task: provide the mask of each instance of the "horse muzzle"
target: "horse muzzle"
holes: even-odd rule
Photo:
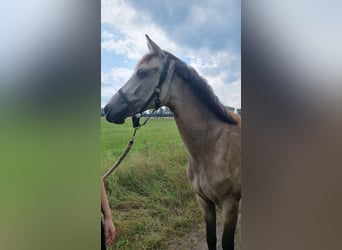
[[[127,107],[125,105],[121,105],[117,107],[115,107],[115,111],[108,106],[108,103],[104,108],[104,112],[106,120],[111,123],[119,124],[123,124],[128,116],[129,111]]]

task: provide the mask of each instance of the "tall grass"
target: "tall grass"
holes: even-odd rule
[[[197,204],[194,193],[186,176],[187,154],[176,127],[173,118],[152,120],[137,132],[136,141],[131,151],[116,171],[107,179],[106,184],[109,201],[112,209],[113,219],[117,229],[116,244],[110,249],[163,249],[172,248],[172,241],[176,241],[187,233],[202,220],[201,212]],[[102,172],[106,171],[115,162],[130,138],[132,131],[130,120],[122,125],[112,125],[101,118],[101,150]]]

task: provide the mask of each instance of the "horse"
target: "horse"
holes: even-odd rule
[[[188,152],[188,165],[187,174],[204,214],[206,229],[206,239],[209,250],[216,249],[217,240],[216,231],[216,205],[222,209],[223,223],[222,248],[226,250],[234,250],[234,235],[238,216],[239,204],[241,197],[241,120],[240,116],[229,110],[221,103],[206,80],[199,75],[196,70],[172,54],[162,49],[146,35],[149,51],[138,63],[131,77],[112,97],[104,109],[106,120],[112,123],[123,124],[128,116],[139,117],[144,110],[165,106],[169,107],[173,113],[177,127]]]

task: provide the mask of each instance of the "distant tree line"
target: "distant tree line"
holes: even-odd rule
[[[152,114],[152,110],[148,110],[143,113],[142,116],[145,117],[150,115],[152,117],[173,117],[173,113],[172,112],[168,107],[164,106],[160,108]],[[241,115],[241,108],[236,109],[233,107],[226,106],[228,109]],[[104,117],[104,111],[102,107],[101,110],[101,117]]]

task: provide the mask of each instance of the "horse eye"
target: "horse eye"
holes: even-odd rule
[[[142,69],[139,69],[137,72],[137,76],[142,77],[146,75],[147,71]]]

